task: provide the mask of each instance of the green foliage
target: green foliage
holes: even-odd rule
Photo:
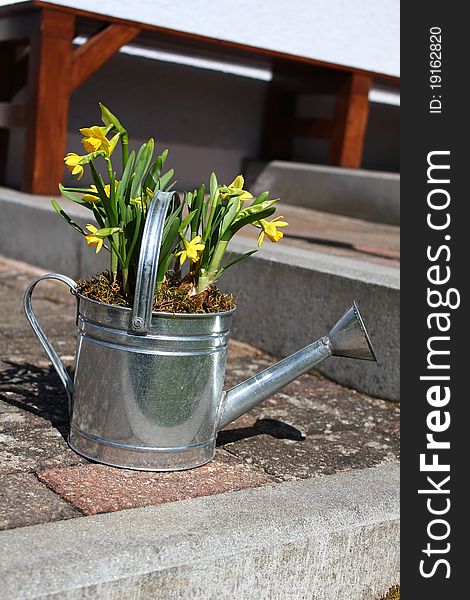
[[[165,150],[154,158],[155,147],[154,140],[150,138],[138,151],[127,154],[120,181],[116,177],[111,158],[102,149],[81,157],[80,164],[89,165],[94,187],[85,188],[75,187],[69,188],[58,185],[62,196],[90,210],[102,231],[109,232],[108,239],[110,246],[105,248],[110,251],[110,270],[114,278],[124,282],[125,293],[132,294],[134,285],[141,241],[147,208],[155,190],[167,190],[173,176],[173,170],[163,171],[169,150]],[[126,149],[128,136],[127,131],[116,117],[104,106],[100,104],[103,122],[109,130],[118,133]],[[172,226],[167,228],[164,243],[167,254],[171,251],[172,244],[177,242],[177,232],[181,210],[173,210],[168,219]],[[85,236],[86,234],[53,199],[53,207],[71,226]],[[106,172],[105,177],[99,170],[99,163],[104,164]],[[168,263],[167,257],[162,253],[160,263]]]
[[[79,164],[90,168],[93,185],[87,188],[59,186],[60,193],[65,198],[89,209],[98,225],[98,230],[93,233],[94,238],[107,239],[109,244],[102,246],[110,252],[110,271],[113,281],[117,279],[128,298],[133,296],[142,236],[149,204],[157,190],[168,191],[175,185],[173,169],[164,170],[168,155],[167,148],[155,157],[155,144],[152,137],[136,151],[128,152],[128,133],[124,126],[108,108],[100,104],[102,120],[105,126],[89,129],[97,136],[92,145],[96,150],[80,157],[74,155]],[[191,192],[185,192],[182,201],[176,197],[169,209],[165,223],[156,281],[160,287],[173,264],[175,275],[181,276],[181,264],[188,260],[189,271],[185,278],[192,283],[193,293],[199,293],[210,287],[224,271],[255,253],[255,249],[223,265],[222,261],[231,238],[243,227],[252,224],[264,230],[269,223],[262,221],[274,213],[277,199],[271,200],[267,191],[254,198],[245,190],[243,176],[238,176],[229,186],[220,184],[213,172],[210,177],[208,196],[204,184]],[[87,235],[89,244],[97,243],[52,199],[52,206],[65,221],[82,235]],[[118,178],[111,158],[117,138],[121,141],[122,175]],[[104,136],[115,134],[111,140]],[[278,241],[268,234],[272,241]]]

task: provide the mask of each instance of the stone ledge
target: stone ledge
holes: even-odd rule
[[[273,161],[266,164],[264,168],[253,166],[252,170],[256,175],[253,190],[258,194],[267,189],[275,196],[280,196],[284,202],[298,206],[394,225],[400,225],[400,174],[375,171],[280,161]]]
[[[226,272],[221,285],[239,298],[232,336],[277,356],[285,356],[327,333],[330,328],[354,300],[358,302],[379,358],[379,365],[345,359],[331,358],[319,366],[319,370],[336,381],[381,398],[399,400],[399,269],[288,246],[276,247],[263,247],[257,255]],[[77,279],[106,268],[106,257],[103,252],[97,257],[70,228],[65,225],[52,209],[48,197],[29,195],[0,187],[0,206],[2,213],[0,224],[0,254],[36,265],[52,271],[61,272]],[[82,224],[86,224],[89,212],[67,200],[60,200],[69,214]],[[253,248],[253,242],[241,237],[232,242],[231,247],[235,256]],[[15,223],[15,233],[11,236],[11,223]]]
[[[399,580],[399,471],[397,463],[356,472],[281,484],[150,507],[33,526],[0,533],[0,546],[4,551],[0,572],[3,594],[9,598],[63,598],[69,600],[100,597],[111,600],[156,597],[166,599],[189,597],[199,599],[249,598],[268,597],[272,600],[290,598],[314,598],[320,600],[378,600]]]

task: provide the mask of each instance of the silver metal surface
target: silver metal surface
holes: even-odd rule
[[[376,356],[357,305],[354,301],[352,307],[348,309],[335,325],[327,336],[309,345],[242,383],[229,390],[224,396],[218,429],[222,428],[307,371],[331,355],[377,361]]]
[[[150,326],[160,250],[166,214],[172,198],[177,196],[177,192],[168,192],[156,191],[148,210],[142,238],[136,282],[133,306],[133,315],[131,325],[132,331],[142,334],[146,333]]]
[[[79,295],[78,338],[74,404],[69,443],[74,450],[91,459],[116,466],[147,470],[175,470],[191,468],[209,461],[214,455],[217,417],[223,387],[228,339],[233,311],[207,315],[177,315],[153,313],[147,336],[129,334],[133,314],[130,309],[102,304]]]
[[[158,192],[152,201],[147,217],[139,261],[138,282],[133,309],[99,303],[79,294],[74,281],[62,275],[50,274],[33,281],[25,292],[24,307],[28,320],[53,364],[68,394],[71,414],[70,446],[78,453],[92,460],[119,467],[156,471],[189,469],[208,462],[214,456],[216,435],[220,429],[332,354],[370,360],[377,360],[355,302],[327,336],[313,343],[223,394],[228,339],[234,310],[215,314],[182,314],[152,313],[157,264],[166,212],[173,194]],[[67,284],[78,299],[77,319],[78,333],[75,378],[73,383],[32,311],[31,296],[38,281],[56,279]]]
[[[353,302],[352,306],[345,312],[332,329],[328,335],[332,350],[332,355],[377,362],[377,358],[363,320],[356,302]]]
[[[48,274],[33,281],[27,288],[24,294],[23,301],[23,307],[27,318],[34,332],[37,336],[53,365],[67,393],[69,405],[69,413],[71,409],[74,391],[74,384],[57,354],[49,341],[32,309],[32,293],[38,283],[47,280],[58,280],[68,285],[73,294],[76,292],[76,283],[69,277],[59,274]]]

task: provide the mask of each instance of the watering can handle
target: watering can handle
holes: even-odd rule
[[[178,197],[177,192],[169,192],[157,191],[154,196],[148,208],[142,240],[138,266],[134,299],[131,324],[131,331],[137,334],[145,335],[150,328],[157,272],[166,214],[170,203],[174,196]]]
[[[74,384],[57,354],[40,325],[38,320],[32,309],[32,292],[38,283],[45,280],[58,280],[68,285],[72,293],[76,292],[77,284],[70,278],[60,274],[48,274],[33,281],[26,289],[23,299],[23,307],[27,318],[33,330],[47,354],[53,365],[67,393],[69,400],[69,408],[71,404],[74,391]]]

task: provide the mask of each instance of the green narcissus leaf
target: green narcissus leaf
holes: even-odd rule
[[[103,206],[106,213],[107,217],[112,225],[116,225],[117,218],[117,214],[114,213],[113,208],[109,199],[106,194],[101,176],[100,176],[97,171],[92,161],[90,164],[90,169],[92,174],[93,180],[98,192]]]
[[[147,143],[142,145],[137,155],[135,163],[135,176],[132,182],[130,195],[131,199],[135,198],[141,195],[141,191],[144,177],[149,167],[152,160],[154,149],[154,141],[151,137]]]
[[[210,195],[211,199],[214,199],[215,194],[218,187],[218,183],[216,175],[213,171],[210,177]]]
[[[168,149],[165,149],[156,159],[150,168],[145,182],[145,187],[151,189],[153,192],[157,189],[162,189],[159,185],[159,179],[164,167],[168,154]]]
[[[179,218],[174,219],[170,226],[164,233],[161,250],[161,257],[167,257],[165,256],[171,257],[171,251],[176,237],[178,233],[179,227]]]
[[[238,196],[233,198],[228,202],[227,209],[223,218],[221,226],[220,233],[221,238],[223,237],[226,230],[230,227],[236,216],[238,211],[239,205],[239,200]]]
[[[110,236],[116,233],[122,232],[122,227],[111,227],[107,228],[104,228],[100,229],[93,233],[96,237],[103,238]]]
[[[237,222],[251,215],[255,215],[260,213],[265,210],[273,206],[278,200],[277,198],[273,200],[268,200],[257,204],[253,204],[246,208],[245,208],[239,212],[234,221]]]
[[[243,254],[227,264],[222,266],[221,272],[224,271],[249,257],[258,251],[258,248]]]
[[[252,202],[251,206],[260,204],[264,202],[269,196],[269,191],[266,191],[262,193]],[[277,201],[278,199],[274,200]]]
[[[198,210],[194,210],[185,217],[187,218],[184,219],[179,227],[178,232],[182,233],[191,222]]]
[[[230,229],[226,234],[227,240],[231,237],[240,229],[245,226],[261,219],[265,219],[270,216],[275,212],[276,209],[273,205],[260,212],[254,214],[248,215],[237,221],[233,223]]]
[[[98,103],[101,109],[101,114],[102,122],[107,126],[112,125],[115,131],[119,133],[119,134],[123,134],[127,133],[126,129],[122,125],[115,115],[106,107],[102,103]]]
[[[186,203],[188,207],[188,209],[191,209],[192,207],[193,198],[195,197],[195,193],[194,195],[192,192],[185,192],[184,195],[184,200]]]
[[[160,177],[159,178],[158,182],[159,186],[159,189],[163,191],[169,191],[170,188],[167,188],[167,186],[174,174],[174,170],[170,168],[170,170]]]
[[[77,196],[77,193],[84,194],[90,194],[95,195],[98,199],[98,193],[93,190],[89,189],[70,188],[66,188],[61,184],[59,184],[59,188],[60,192],[63,197],[89,209],[89,210],[93,210],[93,203],[88,202]]]
[[[93,152],[83,156],[77,163],[81,165],[88,164],[92,161],[99,157],[106,157],[106,153],[102,150],[98,150],[98,151]]]
[[[86,235],[85,231],[75,222],[71,219],[71,218],[60,206],[55,199],[51,199],[51,204],[58,214],[72,227],[76,230],[83,235]]]

